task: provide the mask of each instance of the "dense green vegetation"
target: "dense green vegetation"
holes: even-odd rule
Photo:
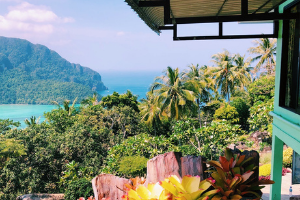
[[[91,95],[96,91],[100,91],[106,89],[101,80],[101,76],[96,72],[88,68],[75,64],[70,63],[64,59],[55,52],[42,45],[35,45],[25,40],[10,38],[0,37],[0,80],[1,84],[0,91],[0,104],[51,104],[51,101],[56,101],[62,103],[66,98],[72,101],[77,97],[79,101]]]
[[[200,155],[210,159],[217,159],[227,145],[236,143],[240,139],[247,142],[248,135],[255,131],[271,131],[270,126],[272,119],[267,113],[272,110],[274,91],[274,75],[262,75],[254,79],[251,75],[250,59],[246,59],[238,55],[233,55],[226,51],[212,56],[218,66],[191,66],[184,72],[168,67],[162,76],[156,78],[147,94],[147,98],[138,103],[136,96],[129,91],[124,94],[114,93],[104,98],[99,103],[96,94],[83,100],[79,108],[70,105],[70,101],[64,101],[61,107],[57,101],[58,108],[45,114],[46,121],[39,124],[34,117],[26,121],[27,128],[21,129],[12,128],[20,124],[9,120],[0,120],[0,199],[14,199],[19,195],[27,193],[51,193],[64,192],[67,199],[75,199],[81,196],[89,196],[91,192],[90,179],[100,173],[110,173],[124,177],[143,176],[146,172],[145,164],[147,160],[159,154],[171,151],[180,152],[184,155]]]

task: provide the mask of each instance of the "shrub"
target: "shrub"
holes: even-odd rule
[[[260,101],[265,102],[274,97],[275,79],[275,77],[273,76],[263,76],[256,80],[252,83],[249,85],[248,90],[250,98],[251,105],[253,105],[254,102]]]
[[[110,149],[106,158],[106,162],[105,166],[102,170],[103,173],[107,173],[111,174],[118,175],[119,164],[123,157],[128,156],[135,156],[135,155],[144,157],[149,159],[161,154],[168,152],[173,150],[172,145],[167,137],[161,136],[153,136],[146,134],[140,134],[135,136],[129,137],[119,144],[117,144]]]
[[[287,147],[287,149],[283,151],[283,167],[291,167],[292,161],[293,149],[289,147],[288,149]]]
[[[269,125],[272,123],[273,119],[273,117],[269,115],[269,112],[274,110],[274,99],[270,99],[269,101],[265,102],[261,102],[261,101],[254,104],[250,109],[250,116],[248,120],[250,126],[250,130],[254,132],[255,131],[263,131],[268,130],[270,131],[271,129]]]
[[[119,164],[119,167],[118,172],[126,177],[132,177],[141,176],[139,177],[145,176],[146,172],[147,164],[148,159],[144,157],[140,156],[128,156],[123,158],[122,158]]]
[[[234,98],[230,105],[236,108],[236,110],[238,113],[239,120],[239,124],[244,128],[246,128],[247,123],[247,119],[248,119],[250,115],[250,111],[249,110],[250,106],[247,103],[245,99],[238,97],[239,98]]]
[[[203,120],[207,122],[209,122],[213,120],[213,117],[215,113],[215,111],[221,107],[222,102],[217,100],[213,100],[209,102],[203,107],[202,112],[203,110]]]
[[[290,170],[286,168],[282,168],[282,176],[285,176],[287,174],[285,173],[290,173],[291,171]]]
[[[259,168],[259,176],[269,176],[271,173],[271,164],[266,164],[260,167]]]
[[[224,119],[228,121],[229,123],[234,124],[238,123],[239,121],[239,115],[235,107],[231,106],[227,104],[223,104],[225,105],[220,107],[220,108],[216,110],[214,115],[214,119],[219,120],[224,120]]]
[[[259,176],[259,180],[270,180],[270,175],[268,176]]]
[[[64,195],[65,200],[72,200],[77,199],[81,197],[87,198],[93,195],[93,191],[91,181],[90,181],[85,178],[81,178],[71,182],[66,189]]]
[[[173,128],[173,134],[169,137],[176,148],[174,151],[181,152],[185,155],[200,155],[207,158],[213,159],[217,159],[219,155],[223,153],[225,147],[237,141],[238,135],[242,135],[246,132],[242,130],[239,125],[234,125],[224,122],[212,122],[210,126],[204,126],[197,129],[191,125],[192,123],[190,119],[181,120],[176,123]]]
[[[272,155],[271,153],[265,153],[267,154],[262,154],[260,157],[260,163],[264,164],[268,164],[271,163],[271,159]]]
[[[244,142],[248,141],[249,136],[247,135],[243,135],[239,136],[239,139],[238,140],[242,142]]]

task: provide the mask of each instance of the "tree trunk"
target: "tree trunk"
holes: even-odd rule
[[[197,101],[198,109],[198,117],[200,128],[202,127],[201,119],[200,112],[201,111],[200,106],[200,99],[199,98],[195,101]]]
[[[230,100],[229,87],[227,83],[227,92],[228,102],[229,104]]]

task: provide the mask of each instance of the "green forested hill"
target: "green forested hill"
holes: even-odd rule
[[[50,50],[46,46],[33,44],[25,40],[13,38],[0,37],[0,81],[1,85],[0,90],[0,104],[49,104],[53,101],[57,101],[59,103],[66,99],[73,101],[77,96],[79,101],[88,96],[92,96],[93,92],[98,91],[105,90],[106,88],[102,82],[100,74],[86,67],[84,67],[78,64],[73,64],[67,61],[54,51]]]

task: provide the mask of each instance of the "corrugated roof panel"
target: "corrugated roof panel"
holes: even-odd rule
[[[226,16],[237,15],[241,15],[241,0],[170,0],[171,15],[170,18],[184,18],[203,17]],[[153,30],[158,33],[160,33],[159,26],[164,26],[164,7],[138,7],[140,1],[152,1],[150,0],[125,0],[137,13],[144,22]],[[259,13],[264,13],[269,11],[275,7],[279,6],[279,5],[286,0],[248,0],[248,14]]]
[[[200,0],[171,0],[170,3],[172,12],[175,18],[195,17],[210,16],[215,16],[218,12],[223,3],[223,1],[218,1],[204,0],[198,1]]]
[[[159,34],[160,34],[159,26],[163,26],[164,24],[164,18],[163,7],[146,7],[142,8],[138,6],[139,2],[139,0],[125,0],[128,4],[139,16],[152,30]]]
[[[219,15],[220,16],[236,15],[240,15],[241,13],[241,1],[232,0],[228,0],[224,5]]]

